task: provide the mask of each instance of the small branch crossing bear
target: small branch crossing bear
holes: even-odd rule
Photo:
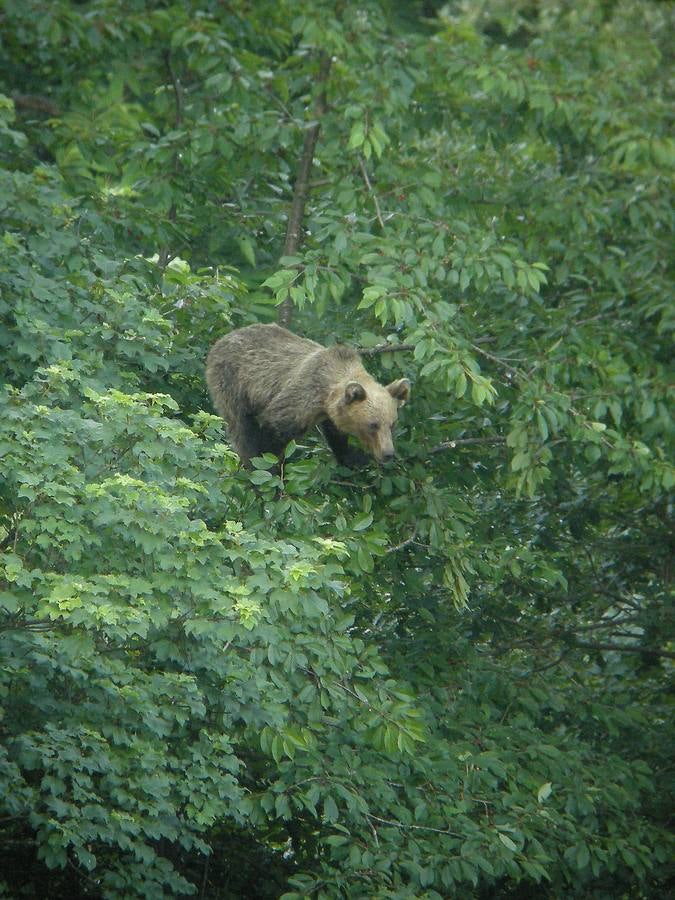
[[[217,341],[207,355],[206,378],[215,409],[228,423],[231,443],[246,467],[252,458],[268,451],[280,457],[288,442],[318,424],[339,463],[348,465],[360,462],[364,455],[350,450],[347,435],[354,435],[380,463],[394,457],[392,433],[398,410],[409,398],[410,382],[404,377],[384,387],[367,373],[356,350],[340,345],[327,348],[313,341],[302,338],[275,324],[255,324],[231,332]]]

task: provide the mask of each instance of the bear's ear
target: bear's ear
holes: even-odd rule
[[[398,401],[399,406],[403,406],[409,398],[410,390],[410,382],[407,378],[403,378],[389,384],[386,388],[392,397]]]
[[[360,383],[353,381],[347,384],[345,388],[344,400],[347,405],[355,402],[364,400],[366,396],[365,390]]]

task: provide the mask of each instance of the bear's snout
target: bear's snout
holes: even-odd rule
[[[395,450],[391,430],[382,425],[374,434],[361,435],[361,441],[368,447],[379,464],[388,463],[395,457]]]

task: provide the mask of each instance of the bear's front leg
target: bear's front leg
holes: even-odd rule
[[[360,468],[365,465],[370,461],[368,455],[357,449],[351,447],[346,436],[338,430],[331,420],[324,420],[319,426],[323,434],[337,461],[342,465],[352,468]]]
[[[235,449],[240,457],[244,468],[250,468],[250,461],[252,457],[260,456],[265,453],[271,453],[281,458],[287,440],[279,437],[272,429],[262,426],[254,414],[243,414],[230,428],[230,436]]]

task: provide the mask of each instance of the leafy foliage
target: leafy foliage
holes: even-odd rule
[[[668,131],[669,5],[643,0],[586,3],[427,3],[230,2],[6,1],[0,33],[2,252],[0,256],[0,698],[0,826],[6,845],[0,895],[16,897],[527,897],[663,897],[671,877],[668,682],[675,656],[669,594],[672,552],[671,264],[673,143]],[[271,319],[290,296],[296,329],[321,341],[353,342],[382,381],[413,377],[413,401],[403,414],[394,467],[339,470],[318,442],[289,446],[281,472],[270,457],[243,473],[207,403],[201,369],[209,345],[228,328]],[[321,59],[331,56],[300,250],[287,257],[282,248],[306,130],[314,122]]]

